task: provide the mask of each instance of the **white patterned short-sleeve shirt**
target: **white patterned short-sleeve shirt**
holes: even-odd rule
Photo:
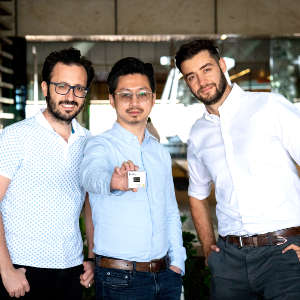
[[[8,177],[11,181],[6,193],[0,204],[8,250],[13,263],[21,265],[43,268],[68,268],[81,264],[83,259],[82,248],[82,240],[79,225],[79,218],[84,200],[84,192],[80,186],[79,169],[83,154],[84,145],[89,134],[87,130],[80,126],[76,120],[72,121],[72,133],[67,143],[63,138],[54,131],[41,112],[35,116],[19,122],[5,128],[0,135],[0,175]]]

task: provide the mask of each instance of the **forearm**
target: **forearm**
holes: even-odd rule
[[[12,262],[10,257],[6,243],[4,228],[3,224],[2,215],[0,211],[0,273],[3,277],[3,274],[7,271],[12,270],[13,268]]]
[[[5,234],[1,209],[0,212],[0,274],[5,271],[13,268],[13,267],[9,253],[7,248]],[[0,202],[3,199],[10,183],[10,179],[0,175]]]
[[[23,268],[15,269],[12,263],[9,252],[7,247],[4,227],[2,215],[2,211],[0,209],[0,273],[2,282],[10,297],[14,297],[19,298],[20,296],[24,296],[27,291],[29,293],[30,287],[25,275],[26,270]],[[10,183],[10,179],[0,175],[0,202],[3,199]]]
[[[81,176],[81,183],[84,188],[87,192],[106,195],[111,193],[110,192],[110,184],[111,180],[112,172],[108,172],[103,169],[99,168],[97,168],[94,166],[92,162],[86,165],[82,165]]]
[[[199,200],[193,197],[189,197],[190,208],[193,220],[197,233],[199,239],[200,239],[205,257],[207,257],[211,250],[211,246],[216,244],[216,241],[212,223],[211,215],[209,205],[208,198],[203,200]]]
[[[93,250],[94,244],[93,240],[94,236],[94,228],[92,220],[92,215],[90,203],[88,193],[86,196],[84,208],[84,215],[86,232],[86,236],[88,248],[88,256],[89,258],[93,258],[94,256]]]

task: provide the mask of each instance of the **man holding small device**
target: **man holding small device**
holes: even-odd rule
[[[94,224],[94,251],[96,255],[95,283],[97,299],[111,299],[116,300],[125,299],[180,299],[181,289],[181,276],[184,272],[184,262],[186,255],[182,242],[181,223],[173,185],[170,155],[146,129],[146,121],[155,102],[155,91],[154,74],[152,65],[130,57],[118,61],[113,67],[108,77],[109,95],[110,103],[116,109],[117,120],[112,129],[100,135],[90,138],[85,149],[85,153],[81,168],[81,181],[84,188],[89,192]]]

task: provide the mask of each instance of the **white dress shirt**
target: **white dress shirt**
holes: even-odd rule
[[[12,180],[0,205],[4,225],[6,242],[11,259],[14,264],[44,268],[69,268],[82,264],[83,257],[82,250],[82,240],[79,225],[79,218],[84,200],[84,192],[80,185],[79,169],[85,143],[89,132],[79,125],[75,119],[71,120],[74,131],[67,142],[55,132],[42,113],[40,111],[36,116],[13,124],[5,128],[0,135],[0,174]]]
[[[201,200],[209,196],[212,182],[214,183],[217,203],[216,209],[219,234],[225,236],[230,234],[237,235],[251,235],[275,231],[281,229],[300,225],[300,181],[294,162],[300,164],[300,112],[288,101],[280,95],[272,93],[262,93],[246,92],[236,85],[234,85],[231,92],[219,109],[220,117],[210,114],[206,111],[200,119],[192,127],[188,144],[188,161],[190,177],[189,188],[189,195]]]

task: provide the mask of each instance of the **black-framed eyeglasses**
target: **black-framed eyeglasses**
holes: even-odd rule
[[[118,96],[119,99],[123,102],[128,102],[132,101],[134,94],[139,102],[144,102],[149,101],[152,97],[153,93],[149,91],[145,90],[141,90],[134,93],[133,92],[125,91],[115,92],[114,95]]]
[[[70,89],[72,89],[75,96],[79,98],[85,98],[88,92],[88,88],[85,87],[80,85],[74,85],[74,86],[67,84],[69,83],[61,82],[49,82],[49,84],[51,84],[55,85],[55,91],[56,93],[61,95],[65,95],[69,93]]]

